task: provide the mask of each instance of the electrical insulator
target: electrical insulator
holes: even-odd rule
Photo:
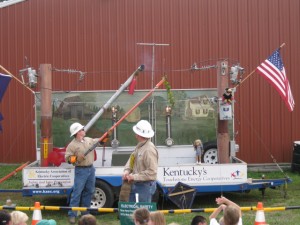
[[[235,84],[237,81],[237,79],[239,71],[237,66],[233,66],[232,68],[231,66],[230,77],[230,81]]]
[[[28,68],[28,72],[29,86],[30,88],[34,88],[36,86],[37,82],[37,75],[36,70],[32,69],[33,68]]]

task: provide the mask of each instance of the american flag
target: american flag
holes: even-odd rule
[[[270,57],[263,62],[257,67],[257,71],[276,89],[284,101],[290,112],[293,111],[295,103],[294,100],[291,90],[289,82],[286,75],[285,70],[280,53],[279,49],[277,49]]]

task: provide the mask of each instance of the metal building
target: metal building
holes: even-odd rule
[[[245,76],[249,74],[277,48],[284,43],[281,53],[296,104],[294,111],[290,113],[277,92],[256,71],[238,88],[236,94],[235,126],[238,133],[236,139],[240,146],[239,158],[249,163],[263,163],[272,162],[273,158],[280,162],[291,162],[293,142],[300,139],[299,99],[300,93],[299,65],[300,51],[300,2],[296,0],[269,0],[263,1],[241,0],[111,0],[24,0],[10,0],[16,4],[0,3],[0,65],[19,78],[20,71],[29,65],[37,70],[41,64],[51,64],[54,69],[73,69],[87,72],[84,79],[79,82],[79,76],[72,73],[54,72],[52,82],[53,90],[115,90],[138,65],[145,64],[146,68],[145,75],[138,80],[137,89],[148,89],[160,80],[163,73],[167,73],[172,89],[209,88],[216,87],[216,70],[191,71],[191,66],[196,62],[198,66],[215,64],[219,59],[228,59],[230,64],[239,62],[246,72]],[[35,134],[34,94],[13,78],[0,104],[0,110],[5,119],[1,122],[3,130],[0,134],[0,163],[16,163],[35,160],[36,155]],[[39,83],[33,90],[38,92],[41,88]],[[150,43],[150,45],[141,45],[137,43]],[[154,69],[151,67],[155,55]]]

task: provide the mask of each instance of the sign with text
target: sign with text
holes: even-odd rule
[[[121,225],[134,225],[133,218],[133,213],[136,209],[141,208],[146,208],[150,211],[156,211],[157,209],[156,203],[152,203],[138,202],[140,203],[132,202],[119,202],[118,206],[120,221]]]
[[[173,186],[180,182],[190,185],[209,184],[231,184],[234,182],[238,182],[240,183],[247,182],[247,164],[238,164],[232,163],[234,164],[222,164],[224,165],[218,164],[215,165],[211,164],[207,164],[191,166],[182,166],[158,167],[158,176],[157,180],[164,186]]]
[[[229,104],[222,105],[222,103],[220,103],[219,106],[220,120],[231,120],[233,119],[232,110],[232,106]]]
[[[74,168],[70,168],[46,167],[27,167],[22,170],[23,181],[23,187],[48,188],[59,187],[72,187],[74,184]]]

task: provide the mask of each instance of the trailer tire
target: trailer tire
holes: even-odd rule
[[[112,189],[108,184],[103,181],[99,180],[96,180],[95,190],[94,194],[92,198],[91,204],[91,208],[110,208],[113,206],[114,202],[114,195],[112,191]]]
[[[207,142],[203,144],[204,150],[204,152],[202,156],[202,161],[207,164],[218,164],[218,152],[217,143],[213,141],[211,142]]]

